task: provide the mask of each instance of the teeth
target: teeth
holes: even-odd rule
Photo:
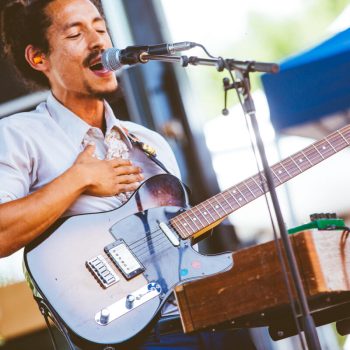
[[[95,64],[91,66],[90,67],[91,70],[102,70],[103,68],[102,64],[100,63],[96,63],[98,64]]]

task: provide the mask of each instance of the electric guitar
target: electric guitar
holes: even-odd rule
[[[25,249],[24,262],[26,273],[32,285],[54,315],[60,319],[72,335],[91,344],[116,346],[133,338],[155,320],[162,306],[175,286],[181,282],[214,274],[231,268],[233,264],[232,253],[209,256],[201,255],[192,248],[191,241],[216,225],[231,213],[264,194],[266,190],[266,180],[263,173],[259,173],[193,207],[189,207],[187,193],[181,182],[175,177],[164,174],[153,177],[144,182],[128,201],[118,209],[107,212],[74,216],[60,221]],[[301,173],[348,146],[350,142],[350,124],[271,167],[274,183],[277,186]]]

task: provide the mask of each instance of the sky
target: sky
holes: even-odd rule
[[[249,11],[254,11],[268,17],[282,19],[286,17],[294,17],[303,12],[310,0],[266,0],[262,1],[250,0],[241,1],[233,0],[217,0],[214,2],[211,0],[193,1],[185,0],[161,0],[167,19],[167,24],[171,32],[172,39],[176,42],[179,41],[194,41],[205,45],[210,42],[213,49],[218,49],[225,45],[226,38],[231,42],[241,38],[247,33],[247,15]]]

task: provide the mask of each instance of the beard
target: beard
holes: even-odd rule
[[[117,94],[118,88],[118,84],[116,81],[115,86],[106,88],[98,89],[92,86],[86,81],[84,81],[84,84],[85,90],[90,97],[99,99],[100,100],[112,98],[113,96]]]

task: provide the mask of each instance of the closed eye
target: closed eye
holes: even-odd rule
[[[80,33],[76,33],[78,34],[70,35],[67,37],[73,39],[75,38],[78,38],[80,35]]]

